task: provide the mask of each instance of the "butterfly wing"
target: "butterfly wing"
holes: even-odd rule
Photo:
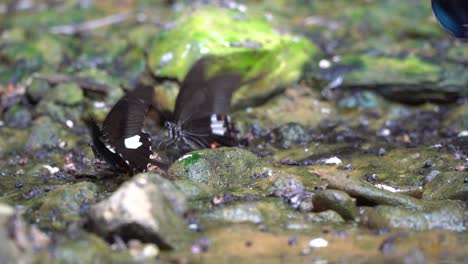
[[[145,85],[139,85],[134,90],[129,92],[117,102],[108,114],[104,122],[102,130],[102,137],[106,147],[114,152],[121,157],[124,162],[128,165],[131,173],[140,172],[146,170],[147,166],[151,161],[150,156],[152,154],[151,147],[151,140],[149,135],[142,130],[144,119],[150,105],[151,105],[153,96],[153,87]]]
[[[181,124],[205,117],[209,117],[213,114],[228,114],[230,109],[230,104],[233,92],[240,87],[241,81],[241,75],[236,73],[221,73],[207,80],[207,74],[206,67],[210,61],[210,57],[206,57],[200,59],[193,65],[182,83],[176,102],[174,113],[174,118],[176,123]]]
[[[191,120],[183,125],[184,137],[184,141],[189,145],[191,149],[210,148],[214,148],[222,146],[235,146],[237,143],[237,136],[238,132],[228,115],[211,114],[211,116],[199,118],[200,119]]]
[[[126,138],[118,143],[115,147],[116,152],[118,153],[130,168],[132,174],[145,171],[151,162],[151,155],[153,154],[151,148],[152,144],[150,134],[140,131],[138,135],[131,136]]]
[[[138,135],[141,131],[146,113],[152,102],[153,94],[153,90],[151,86],[141,85],[129,92],[117,102],[108,114],[103,124],[102,132],[105,139],[111,144],[115,144],[115,143],[131,136]]]
[[[128,171],[128,166],[120,156],[106,146],[104,142],[101,140],[102,136],[101,131],[97,125],[93,120],[87,121],[87,125],[90,130],[91,134],[91,140],[90,145],[95,155],[98,159],[106,161],[110,166],[116,170]]]

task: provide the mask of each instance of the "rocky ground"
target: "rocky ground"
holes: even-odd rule
[[[414,263],[466,263],[468,259],[468,69],[468,45],[445,34],[435,21],[427,1],[417,0],[400,4],[393,1],[242,1],[165,1],[155,4],[150,1],[7,1],[0,5],[0,263],[66,263],[199,262],[218,263],[240,261],[256,262],[373,263],[379,262]],[[242,138],[240,147],[201,150],[188,153],[173,163],[167,171],[159,170],[134,176],[114,175],[99,168],[88,145],[89,133],[83,121],[92,117],[101,122],[116,101],[137,82],[144,80],[149,72],[182,78],[195,60],[205,54],[219,56],[219,69],[233,69],[243,72],[245,80],[252,80],[235,93],[233,100],[233,116]],[[154,110],[148,116],[147,129],[155,134],[166,132],[159,125],[158,113],[172,111],[178,86],[168,82],[155,87]]]

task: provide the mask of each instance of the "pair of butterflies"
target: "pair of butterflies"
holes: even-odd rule
[[[221,146],[234,146],[237,142],[237,132],[229,116],[231,99],[234,91],[241,86],[241,74],[227,72],[208,78],[207,68],[210,62],[210,56],[200,59],[193,65],[180,85],[180,90],[176,100],[175,109],[172,115],[172,120],[165,123],[169,139],[166,145],[175,144],[185,152],[192,150],[204,148],[211,148]],[[147,133],[142,131],[145,116],[152,103],[154,91],[152,86],[146,85],[138,85],[135,89],[129,92],[116,103],[106,117],[101,129],[92,120],[88,123],[91,133],[91,139],[90,144],[96,157],[105,161],[115,170],[132,174],[145,171],[151,164],[161,167],[162,163],[151,159],[153,153],[151,136]],[[171,78],[154,76],[157,82],[168,80],[175,81]]]

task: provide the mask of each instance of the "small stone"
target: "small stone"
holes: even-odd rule
[[[291,246],[296,246],[297,244],[297,238],[296,236],[292,236],[290,237],[289,237],[288,241],[288,245]]]
[[[32,116],[30,112],[24,107],[20,105],[14,105],[8,109],[4,115],[4,119],[5,123],[8,127],[15,128],[24,128],[28,127],[31,122],[32,118]]]
[[[440,174],[440,171],[436,170],[432,170],[434,171],[430,171],[428,175],[425,176],[425,183],[432,182],[430,181],[434,180],[435,177]]]
[[[295,145],[304,144],[308,143],[311,139],[310,133],[306,129],[306,128],[299,124],[291,122],[278,128],[274,130],[275,137],[276,137],[275,143],[279,148],[287,149]]]
[[[71,106],[79,104],[83,101],[84,97],[83,91],[77,84],[71,83],[61,83],[63,84],[59,84],[54,88],[53,89],[51,94],[50,94],[48,99],[60,104]]]
[[[379,156],[384,156],[386,154],[386,150],[383,148],[379,148],[378,153]]]
[[[433,167],[433,165],[431,161],[427,161],[423,164],[422,168],[429,168]]]
[[[351,164],[349,164],[342,166],[338,166],[337,169],[340,170],[353,170],[353,168]]]
[[[20,180],[15,183],[15,188],[22,188],[24,185],[23,181]]]
[[[325,164],[330,165],[337,165],[342,163],[341,159],[337,158],[339,157],[334,156],[334,157],[329,158],[324,161]]]
[[[46,96],[48,92],[51,89],[50,85],[47,80],[46,80],[42,78],[33,78],[32,83],[28,86],[27,90],[27,94],[30,99],[34,102],[38,102]]]
[[[327,247],[328,245],[328,241],[322,238],[317,238],[309,241],[309,246],[312,248],[318,248]]]

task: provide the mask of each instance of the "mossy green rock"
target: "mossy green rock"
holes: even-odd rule
[[[50,100],[54,100],[53,101],[64,105],[68,105],[71,106],[76,105],[82,102],[84,98],[84,95],[82,90],[77,84],[71,83],[61,83],[56,86],[52,91],[50,95]]]
[[[31,201],[29,205],[29,212],[26,217],[36,220],[41,228],[56,230],[65,230],[69,224],[82,221],[84,220],[80,214],[82,206],[94,203],[98,199],[97,186],[89,182],[78,182],[80,183],[62,185],[62,186],[47,193],[39,199]]]
[[[250,203],[243,203],[232,205],[226,207],[218,208],[204,214],[203,213],[203,217],[210,220],[214,220],[231,223],[251,223],[258,224],[264,221],[261,210],[255,202]]]
[[[457,98],[468,95],[468,74],[465,66],[457,64],[447,63],[434,63],[413,55],[402,58],[379,56],[362,55],[362,56],[344,56],[341,63],[352,66],[352,70],[343,76],[343,81],[342,86],[350,88],[366,88],[374,90],[389,98],[406,102],[424,102],[428,100],[440,102],[454,101]]]
[[[355,220],[358,215],[358,210],[353,199],[346,193],[338,190],[325,190],[321,191],[317,191],[314,196],[313,199],[314,210],[319,211],[324,211],[330,209],[335,211],[339,213],[344,219],[349,220]]]
[[[12,128],[26,128],[29,124],[31,121],[32,117],[30,112],[24,107],[20,105],[14,105],[8,109],[4,116],[4,119],[7,125],[8,126]]]
[[[168,173],[168,177],[173,180],[178,179],[182,180],[184,179],[207,184],[209,186],[216,188],[219,192],[252,185],[254,181],[251,176],[263,170],[263,164],[258,157],[249,151],[238,148],[219,148],[217,149],[207,149],[190,152],[179,159],[171,166]]]
[[[468,216],[464,207],[447,201],[447,202],[436,205],[430,210],[413,210],[397,207],[385,206],[381,205],[371,208],[365,208],[361,216],[361,222],[365,225],[371,228],[397,228],[417,230],[444,229],[458,231],[465,231],[467,227]]]
[[[92,263],[97,260],[107,263],[134,263],[131,256],[123,252],[118,252],[111,249],[106,242],[95,235],[81,231],[77,234],[74,234],[73,239],[61,239],[57,242],[53,258],[56,263],[68,263],[73,264],[88,263]],[[51,257],[43,258],[46,263],[50,263],[45,260],[51,261]]]
[[[464,182],[468,174],[461,172],[453,171],[455,172],[448,172],[437,175],[435,178],[424,186],[423,199],[432,200],[442,200],[446,199],[457,200],[461,200],[468,201],[468,184]]]
[[[30,84],[27,88],[27,94],[30,99],[35,102],[39,101],[46,96],[51,87],[48,81],[44,79],[40,78],[33,78]]]
[[[168,32],[161,33],[154,43],[149,52],[149,64],[152,70],[158,74],[177,77],[180,81],[184,78],[192,64],[199,58],[206,55],[212,55],[224,59],[217,62],[216,69],[233,70],[242,73],[245,80],[261,76],[261,80],[246,85],[235,93],[233,100],[234,107],[249,105],[265,98],[281,90],[287,85],[294,81],[301,75],[303,64],[319,52],[315,45],[301,37],[278,33],[263,17],[247,14],[222,9],[208,8],[193,13],[182,20],[176,28]],[[165,99],[161,98],[159,100],[174,102],[175,98],[172,91],[167,91]]]
[[[76,144],[79,139],[78,137],[72,134],[59,124],[53,121],[48,117],[41,117],[34,120],[28,140],[26,144],[26,149],[31,150],[31,149],[35,150],[44,147],[52,148],[58,146],[61,141],[65,142],[67,147],[71,148],[76,145]]]

